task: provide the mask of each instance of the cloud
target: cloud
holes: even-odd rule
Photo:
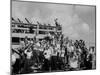
[[[89,25],[85,23],[83,23],[82,26],[83,30],[87,32],[89,32]]]
[[[33,23],[36,23],[38,21],[41,23],[47,23],[45,24],[51,23],[49,24],[54,25],[54,19],[57,18],[58,18],[58,22],[62,25],[64,35],[67,36],[68,36],[74,39],[78,39],[82,38],[89,41],[88,35],[89,37],[89,35],[93,37],[93,38],[91,39],[96,38],[92,36],[95,36],[91,34],[95,32],[95,20],[94,22],[95,18],[95,9],[94,7],[86,6],[71,5],[59,4],[39,3],[31,2],[33,3],[27,2],[19,2],[13,1],[12,4],[12,15],[14,18],[18,18],[17,17],[21,19],[22,21],[27,22],[23,19],[26,17]],[[88,31],[92,30],[91,31],[91,32]]]
[[[65,29],[67,30],[63,31],[63,34],[66,34],[64,35],[73,39],[75,39],[79,38],[79,33],[75,30],[73,26],[71,26],[67,28]]]

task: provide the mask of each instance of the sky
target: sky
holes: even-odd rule
[[[26,17],[30,22],[34,23],[38,23],[36,22],[38,21],[43,24],[45,23],[48,24],[48,23],[52,25],[54,25],[54,19],[57,18],[58,18],[58,22],[62,25],[62,29],[63,33],[65,36],[70,38],[74,40],[78,39],[82,39],[85,40],[88,45],[94,45],[95,43],[95,28],[96,24],[95,19],[96,16],[94,15],[96,14],[95,11],[95,6],[91,6],[79,5],[63,4],[48,3],[32,2],[24,2],[16,1],[12,1],[12,17],[16,19],[19,18],[21,21],[26,22],[25,19]]]

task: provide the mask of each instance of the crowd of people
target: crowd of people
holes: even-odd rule
[[[35,36],[31,39],[29,41],[27,36],[26,36],[23,41],[20,42],[20,46],[21,47],[10,50],[12,51],[11,58],[12,56],[11,64],[12,74],[20,74],[41,72],[45,72],[62,71],[67,71],[80,70],[84,70],[95,69],[95,63],[96,65],[95,56],[95,48],[94,46],[87,48],[87,47],[84,40],[72,40],[67,37],[66,37],[62,34],[58,36],[52,35],[48,34],[50,35],[45,36],[44,38],[40,40]]]

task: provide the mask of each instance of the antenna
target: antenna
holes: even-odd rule
[[[21,21],[18,17],[18,20],[21,24]]]
[[[16,21],[12,16],[12,21],[16,22]]]
[[[28,19],[26,17],[25,20],[29,23],[30,23]]]

